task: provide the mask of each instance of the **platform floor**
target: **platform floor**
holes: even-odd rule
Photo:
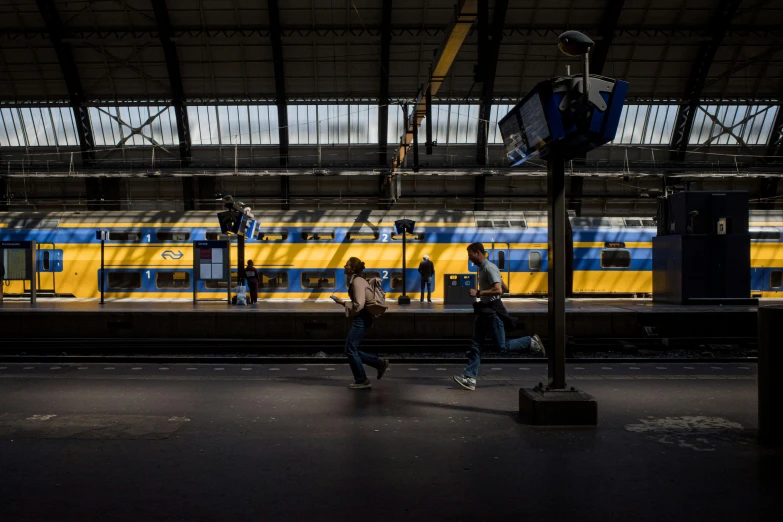
[[[450,378],[462,365],[396,365],[370,390],[347,390],[351,377],[347,365],[194,365],[107,364],[0,364],[0,501],[4,521],[53,520],[526,520],[757,520],[773,516],[783,484],[780,451],[760,450],[756,443],[756,366],[751,364],[606,364],[569,366],[570,381],[599,400],[599,427],[584,429],[541,429],[518,423],[518,387],[535,385],[546,372],[543,364],[484,365],[476,393],[457,389]]]
[[[280,299],[264,300],[253,306],[228,306],[226,301],[200,301],[195,304],[189,299],[174,299],[167,301],[156,299],[107,299],[105,304],[101,305],[99,299],[40,298],[34,306],[27,300],[16,298],[6,298],[0,305],[0,313],[7,311],[88,312],[130,312],[134,313],[157,312],[161,313],[191,311],[218,312],[275,313],[303,312],[310,313],[340,313],[340,308],[331,299]],[[755,311],[757,306],[686,306],[652,303],[651,299],[576,298],[567,300],[567,311],[580,313],[665,312],[701,313],[706,312],[740,312]],[[436,313],[445,311],[454,312],[474,312],[471,305],[444,305],[442,300],[435,300],[431,303],[422,303],[412,298],[411,305],[399,306],[395,300],[388,300],[389,313]],[[547,298],[514,298],[502,300],[509,311],[519,313],[547,313]],[[783,300],[764,299],[759,306],[775,306],[783,304]]]

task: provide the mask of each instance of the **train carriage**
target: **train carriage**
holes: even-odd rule
[[[348,256],[358,256],[366,262],[368,275],[380,277],[390,298],[403,290],[401,236],[394,231],[393,221],[404,217],[416,221],[415,231],[407,237],[407,292],[419,293],[418,263],[426,253],[434,260],[437,274],[432,296],[442,297],[441,275],[476,271],[467,259],[465,245],[475,241],[483,242],[513,296],[541,296],[546,295],[548,263],[546,213],[537,212],[468,212],[294,211],[260,213],[257,234],[246,241],[245,259],[253,259],[260,275],[260,296],[268,298],[321,298],[344,288],[343,265]],[[193,296],[193,241],[221,237],[215,211],[179,212],[114,212],[0,213],[0,239],[7,241],[36,240],[39,295],[98,297],[100,288],[100,242],[94,235],[99,228],[110,232],[105,249],[105,289],[108,297],[173,299]],[[570,217],[574,294],[589,296],[643,296],[652,293],[652,239],[656,233],[655,220],[636,217]],[[753,296],[770,297],[779,296],[783,285],[783,213],[751,212],[751,279]],[[224,297],[226,282],[198,282],[197,294],[202,298]],[[29,289],[22,281],[3,281],[6,295],[22,294]],[[235,237],[232,259],[237,260]]]

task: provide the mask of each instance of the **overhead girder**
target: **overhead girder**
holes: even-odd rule
[[[482,94],[479,115],[477,139],[477,165],[483,165],[487,164],[487,150],[490,114],[493,101],[497,65],[500,47],[503,37],[503,32],[508,4],[508,0],[496,0],[491,25],[489,21],[488,8],[488,0],[479,0],[478,20],[479,30],[479,48],[476,81],[482,81]]]
[[[614,36],[629,38],[647,37],[689,39],[699,39],[712,35],[713,26],[663,25],[650,26],[626,25],[615,27]],[[308,26],[286,26],[280,28],[281,35],[286,38],[293,37],[328,36],[343,37],[382,37],[383,25],[343,26]],[[129,29],[125,27],[107,27],[100,29],[86,27],[64,28],[62,35],[65,41],[115,39],[159,39],[158,31],[150,28]],[[180,38],[223,37],[270,37],[272,29],[269,25],[217,26],[208,27],[182,26],[173,28],[173,37]],[[529,24],[507,24],[503,31],[504,36],[521,36],[549,41],[563,32],[563,25],[533,26]],[[742,38],[753,37],[766,38],[783,36],[783,29],[778,25],[756,24],[735,24],[726,30],[726,36]],[[391,36],[421,36],[442,37],[448,29],[440,25],[398,25],[391,26]],[[0,39],[14,40],[23,39],[48,38],[48,29],[37,28],[7,27],[0,29]],[[588,24],[571,27],[587,34],[600,34],[604,28],[604,24]]]
[[[173,33],[165,0],[151,0],[158,28],[159,38],[165,57],[171,92],[171,102],[174,109],[179,143],[180,159],[183,166],[189,166],[191,162],[191,140],[189,125],[179,61],[175,44],[172,40]]]
[[[731,23],[737,12],[742,0],[723,0],[719,9],[715,15],[709,40],[701,44],[693,64],[687,85],[674,127],[674,131],[671,146],[675,160],[683,160],[687,147],[695,116],[706,81],[716,53],[722,42]]]
[[[70,47],[67,43],[63,42],[63,36],[64,30],[54,0],[36,0],[41,15],[44,21],[50,41],[57,56],[69,96],[69,101],[74,115],[74,119],[81,152],[82,164],[87,165],[94,163],[94,141],[88,109],[84,104],[85,99],[77,66]]]
[[[603,74],[603,70],[609,51],[614,39],[620,15],[624,6],[625,0],[608,0],[602,24],[598,34],[601,38],[597,42],[590,58],[590,72],[599,75]]]
[[[278,114],[279,136],[280,166],[288,166],[289,144],[289,139],[287,109],[283,55],[282,50],[282,36],[280,24],[279,5],[277,0],[267,0],[268,13],[270,25],[269,35],[271,42],[274,65],[275,81],[276,102]]]
[[[413,128],[420,126],[422,120],[426,114],[426,93],[428,88],[432,97],[436,95],[455,59],[477,16],[477,0],[461,0],[453,18],[449,25],[447,36],[444,43],[437,51],[430,70],[431,72],[426,84],[419,91],[413,109],[408,117],[404,136],[401,137],[401,142],[393,160],[392,171],[397,170],[403,164],[407,151],[413,140]]]

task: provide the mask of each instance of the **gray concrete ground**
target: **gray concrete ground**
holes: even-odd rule
[[[781,452],[759,448],[756,442],[756,366],[751,364],[594,364],[569,367],[570,381],[599,399],[599,427],[572,429],[534,428],[520,423],[516,415],[519,386],[532,386],[544,377],[545,365],[520,363],[509,365],[483,365],[477,392],[459,390],[449,376],[462,370],[460,365],[396,365],[370,390],[350,391],[348,365],[273,365],[32,364],[0,363],[0,518],[4,520],[469,520],[759,520],[779,509]]]

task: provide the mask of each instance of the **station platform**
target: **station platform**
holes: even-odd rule
[[[457,388],[450,376],[461,371],[462,365],[395,365],[369,390],[347,390],[351,375],[347,365],[290,365],[106,364],[0,364],[0,491],[4,521],[51,520],[354,520],[535,520],[761,520],[774,516],[783,482],[781,452],[758,447],[756,364],[597,364],[568,366],[569,381],[598,399],[599,423],[595,428],[533,428],[518,419],[518,388],[534,386],[546,373],[545,364],[483,365],[475,393]]]
[[[348,324],[340,307],[328,299],[310,300],[266,300],[252,306],[230,306],[225,302],[199,302],[195,304],[190,300],[169,301],[132,299],[107,300],[102,306],[97,299],[40,299],[34,306],[24,300],[7,298],[0,305],[0,317],[5,337],[10,339],[63,338],[109,338],[114,337],[148,339],[344,339]],[[585,338],[691,337],[696,338],[754,338],[757,332],[756,306],[683,306],[655,304],[649,299],[569,299],[567,303],[567,331],[570,336]],[[422,303],[414,299],[410,305],[400,306],[394,301],[389,301],[389,310],[368,334],[368,339],[465,339],[471,336],[473,324],[473,311],[471,306],[444,306],[442,302]],[[507,308],[521,322],[520,335],[536,333],[545,337],[547,330],[547,300],[539,298],[503,300]],[[760,306],[779,305],[781,300],[764,300]]]

